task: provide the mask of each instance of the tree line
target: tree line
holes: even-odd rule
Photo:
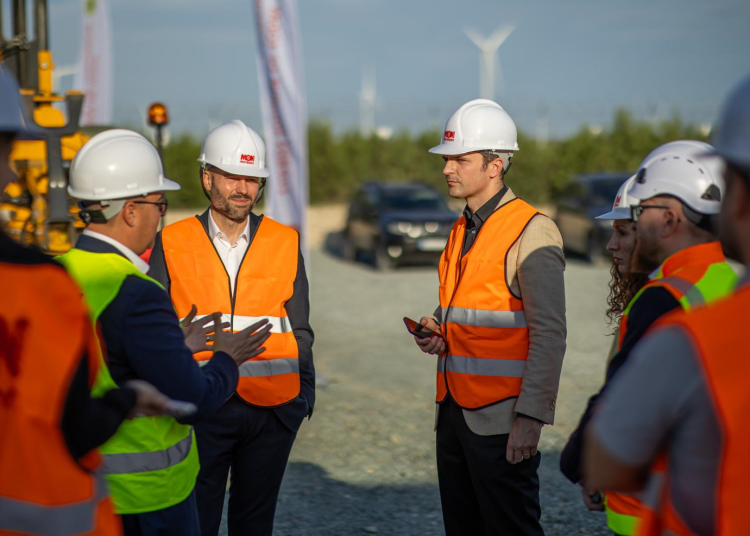
[[[669,141],[681,139],[694,139],[706,141],[706,137],[697,126],[684,123],[678,116],[655,123],[636,120],[625,110],[617,111],[611,126],[599,132],[585,126],[567,139],[549,141],[543,144],[520,131],[518,141],[520,149],[514,156],[506,181],[516,194],[533,203],[553,203],[555,198],[575,175],[588,173],[634,171],[643,158],[654,148]],[[386,140],[377,136],[364,137],[358,132],[335,133],[330,124],[322,120],[312,120],[308,130],[310,189],[310,201],[314,204],[346,202],[361,184],[367,181],[405,182],[418,181],[433,185],[444,191],[443,163],[441,157],[428,153],[428,149],[439,143],[441,132],[427,131],[417,134],[401,131]],[[170,193],[170,204],[176,207],[195,207],[205,205],[206,201],[199,182],[199,165],[196,160],[200,152],[200,140],[188,134],[176,138],[164,150],[165,175],[183,185],[181,191]]]

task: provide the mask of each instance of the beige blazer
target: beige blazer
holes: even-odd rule
[[[520,395],[517,399],[510,399],[480,410],[462,410],[469,429],[479,435],[492,435],[509,433],[518,412],[553,425],[560,376],[566,347],[566,314],[564,280],[565,261],[562,238],[554,222],[546,216],[541,214],[534,217],[509,252],[507,261],[506,282],[514,293],[522,298],[529,332],[530,344]],[[499,203],[498,208],[516,197],[509,188]],[[436,404],[435,425],[437,430],[440,404]],[[436,321],[441,322],[441,311],[439,306],[435,313]]]

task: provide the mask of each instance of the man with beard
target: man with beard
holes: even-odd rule
[[[196,425],[201,469],[196,486],[202,535],[217,535],[220,527],[228,472],[232,470],[228,516],[229,535],[271,535],[277,498],[289,454],[302,421],[311,415],[315,398],[315,385],[312,355],[313,333],[309,324],[308,285],[297,232],[266,217],[251,213],[271,172],[265,167],[265,144],[258,134],[236,119],[211,131],[202,145],[200,181],[211,206],[203,214],[180,221],[165,228],[158,237],[151,257],[152,275],[168,289],[180,319],[195,314],[196,320],[219,310],[234,331],[238,331],[260,320],[267,320],[272,328],[264,352],[242,365],[237,389],[215,416]],[[193,355],[201,365],[211,356],[206,351]]]
[[[688,314],[676,313],[668,316],[636,347],[628,364],[613,383],[586,433],[585,480],[591,485],[632,492],[646,488],[656,500],[640,528],[639,535],[709,536],[747,533],[750,512],[745,503],[747,484],[750,474],[747,455],[750,445],[747,421],[750,393],[747,388],[750,360],[747,342],[747,313],[750,308],[750,282],[747,272],[732,296]],[[722,157],[726,163],[724,196],[719,217],[719,234],[725,250],[744,264],[750,262],[750,86],[750,78],[746,78],[728,99],[716,130],[713,155]],[[653,479],[653,466],[660,460],[666,471],[666,478]],[[648,170],[642,187],[648,187],[650,179]],[[652,242],[646,250],[650,253],[657,249]]]
[[[572,482],[580,482],[583,432],[595,412],[599,400],[630,355],[633,348],[653,324],[666,313],[679,308],[688,310],[729,294],[736,280],[736,275],[726,261],[720,245],[716,240],[713,229],[721,195],[720,166],[716,161],[699,159],[698,155],[712,149],[708,144],[685,140],[667,144],[655,150],[645,159],[628,191],[628,196],[636,199],[636,205],[631,207],[631,220],[636,222],[636,247],[631,261],[634,273],[647,274],[649,279],[623,312],[617,344],[618,350],[607,369],[606,381],[600,392],[592,397],[578,427],[565,447],[561,460],[561,469]],[[637,498],[606,491],[607,526],[616,534],[623,536],[635,534],[638,521],[643,515],[643,506]]]

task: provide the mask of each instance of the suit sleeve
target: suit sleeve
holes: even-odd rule
[[[519,251],[517,262],[517,275],[529,333],[529,350],[520,394],[516,403],[516,412],[548,424],[553,424],[560,377],[566,346],[566,313],[564,280],[565,260],[562,248],[562,239],[556,226],[548,217],[539,215],[533,218],[520,238]]]
[[[170,291],[170,279],[163,249],[162,232],[160,231],[156,236],[155,242],[151,254],[149,261],[150,268],[148,274],[151,277],[163,285],[169,295]]]
[[[285,305],[287,313],[298,347],[300,371],[300,380],[301,386],[300,395],[308,404],[308,417],[312,415],[315,399],[315,373],[312,348],[314,340],[314,334],[309,322],[310,307],[309,302],[309,287],[305,269],[304,258],[300,252],[298,256],[298,266],[293,288],[293,295]]]
[[[131,276],[126,281],[118,296],[102,315],[101,326],[106,327],[105,340],[114,342],[107,352],[117,353],[116,360],[125,363],[137,377],[149,382],[172,399],[195,403],[199,408],[198,414],[184,422],[194,422],[204,415],[213,413],[230,397],[236,388],[239,376],[238,368],[230,356],[223,352],[216,352],[206,366],[199,367],[184,342],[184,337],[168,295],[151,282]]]

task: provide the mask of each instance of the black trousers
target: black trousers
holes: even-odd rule
[[[200,535],[195,489],[183,502],[161,510],[137,514],[121,515],[124,536],[196,536]]]
[[[539,480],[537,472],[541,461],[541,453],[516,465],[506,462],[507,435],[482,436],[472,433],[464,419],[462,409],[449,398],[440,407],[437,434],[437,465],[444,523],[447,536],[543,536],[544,532],[539,521],[541,514],[539,499]]]
[[[285,469],[296,434],[282,423],[273,410],[249,406],[235,395],[214,415],[198,423],[195,427],[201,467],[196,487],[199,516],[202,536],[217,536],[220,528],[228,473],[231,466],[231,479],[228,509],[228,536],[271,536],[277,500]]]

